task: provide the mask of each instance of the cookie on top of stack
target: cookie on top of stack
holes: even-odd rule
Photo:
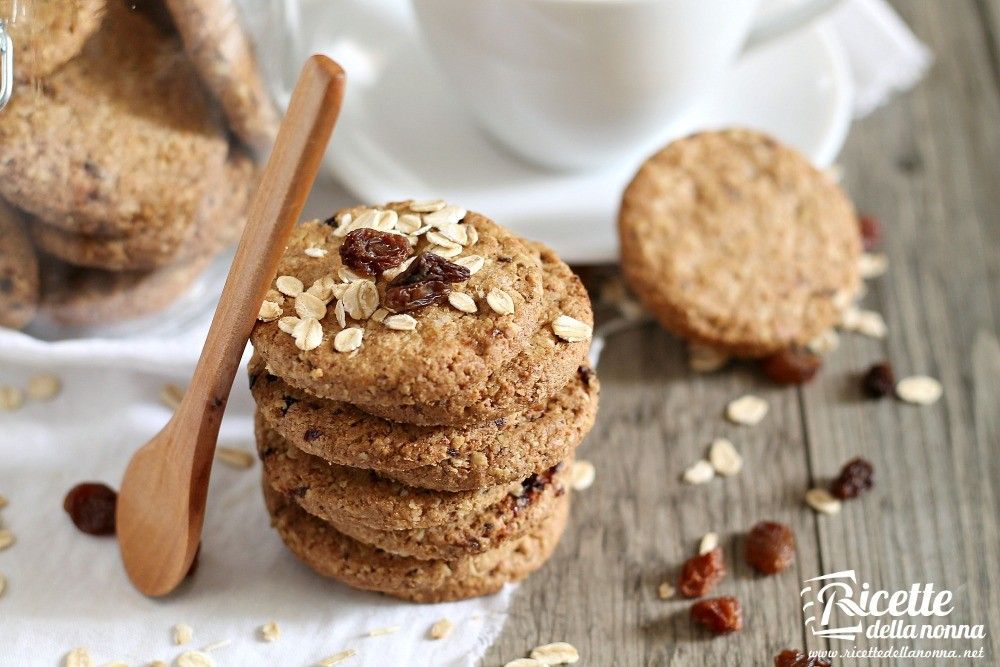
[[[255,352],[249,367],[251,390],[257,404],[256,429],[266,503],[276,529],[292,552],[319,573],[356,587],[425,603],[488,594],[540,567],[552,552],[565,527],[569,508],[568,476],[574,452],[595,421],[599,384],[586,359],[593,324],[589,298],[579,279],[550,249],[518,238],[484,216],[441,201],[410,201],[344,210],[327,220],[304,222],[294,230],[251,337]]]
[[[643,164],[624,193],[619,220],[623,276],[656,319],[667,329],[702,347],[691,363],[707,371],[714,360],[721,364],[727,356],[760,358],[780,355],[764,368],[785,371],[773,374],[803,380],[820,365],[808,357],[818,338],[838,323],[860,289],[859,266],[861,243],[854,206],[830,176],[814,167],[802,154],[761,133],[741,128],[699,133],[673,142]]]
[[[245,58],[225,63],[187,46],[199,40],[191,22],[173,21],[162,8],[142,2],[136,10],[121,2],[85,0],[70,3],[44,2],[32,4],[9,26],[17,53],[17,86],[9,104],[0,115],[0,197],[30,216],[27,228],[42,257],[41,288],[30,304],[59,324],[96,324],[143,315],[165,305],[187,288],[215,254],[233,242],[241,231],[250,191],[255,185],[256,167],[245,149],[231,140],[226,121],[253,150],[262,148],[262,131],[245,136],[235,115],[222,119],[216,99],[226,98],[226,90],[199,75],[209,70],[238,71],[245,80],[241,89],[254,90],[254,64]],[[179,15],[184,6],[233,10],[229,0],[172,0],[170,9]],[[257,106],[271,130],[277,125],[272,105],[265,98]],[[244,37],[236,21],[226,22],[227,45]]]

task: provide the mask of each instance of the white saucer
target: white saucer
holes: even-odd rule
[[[344,111],[328,153],[328,163],[335,176],[362,201],[374,202],[405,198],[441,197],[484,212],[523,235],[549,243],[568,261],[580,264],[614,261],[618,255],[614,223],[622,190],[644,155],[599,173],[567,174],[547,172],[519,160],[487,139],[437,73],[421,45],[407,0],[345,0],[335,3],[336,12],[323,0],[302,3],[302,54],[321,50],[337,60],[349,74]],[[840,150],[851,119],[852,81],[841,48],[832,35],[817,26],[803,30],[744,56],[714,99],[710,99],[681,133],[734,124],[762,129],[800,149],[822,167],[830,164]]]

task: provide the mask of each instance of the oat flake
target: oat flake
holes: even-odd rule
[[[553,665],[572,664],[578,662],[580,658],[579,654],[576,648],[570,644],[563,642],[557,642],[539,646],[532,650],[530,654],[531,658],[540,662],[544,665]]]
[[[300,322],[300,318],[293,316],[288,316],[279,318],[277,326],[283,333],[292,334],[295,328]]]
[[[263,322],[271,322],[276,320],[281,317],[283,311],[281,306],[276,302],[264,300],[261,305],[258,314],[257,319]]]
[[[190,642],[193,637],[193,630],[190,625],[183,623],[178,623],[172,627],[172,640],[175,645],[184,645]]]
[[[872,279],[881,276],[887,271],[888,265],[888,259],[886,255],[882,253],[864,253],[860,256],[858,267],[859,274],[862,279]]]
[[[355,351],[361,347],[363,339],[363,330],[356,327],[350,327],[338,332],[334,339],[334,349],[339,352],[345,353]]]
[[[700,373],[710,373],[718,370],[722,368],[728,363],[730,358],[728,354],[716,348],[698,343],[689,343],[688,350],[689,355],[688,359],[690,368],[694,371]]]
[[[357,651],[354,649],[347,649],[338,653],[337,653],[320,660],[318,664],[322,667],[330,667],[333,665],[340,663],[349,658],[357,655]]]
[[[433,200],[418,200],[412,201],[409,205],[410,210],[416,213],[432,213],[441,210],[447,205],[445,201],[441,199],[435,199]]]
[[[503,315],[509,315],[514,313],[515,309],[512,298],[504,291],[497,288],[492,288],[487,295],[487,302],[491,309],[498,314]]]
[[[596,476],[596,467],[589,461],[580,459],[574,462],[570,470],[570,485],[573,490],[578,491],[582,491],[588,489],[594,483]]]
[[[463,219],[467,213],[466,209],[451,205],[447,205],[436,211],[423,215],[423,219],[424,223],[439,228],[445,225],[457,223]]]
[[[15,537],[12,531],[8,529],[0,529],[0,552],[12,546],[15,542]]]
[[[724,438],[718,438],[713,441],[710,447],[709,454],[709,460],[715,472],[723,476],[731,476],[740,472],[743,466],[743,460],[741,456],[730,441]]]
[[[824,355],[834,351],[839,347],[839,336],[834,329],[827,329],[808,342],[806,346],[808,350],[818,355]]]
[[[303,292],[296,296],[294,305],[296,313],[300,318],[313,318],[317,320],[321,320],[325,317],[327,310],[327,306],[321,299],[314,295],[307,292]]]
[[[7,584],[7,580],[4,574],[0,572],[0,597],[2,597],[6,589]]]
[[[554,334],[563,340],[571,343],[589,340],[592,336],[592,327],[581,321],[566,315],[561,315],[552,322],[552,327]]]
[[[668,582],[664,582],[659,585],[658,590],[658,597],[662,600],[666,600],[674,597],[676,591],[674,587]]]
[[[177,667],[215,667],[215,662],[210,656],[203,652],[199,651],[188,651],[177,657],[176,662]]]
[[[685,470],[683,474],[683,479],[686,483],[695,485],[709,482],[714,478],[715,472],[710,462],[706,460],[700,460]]]
[[[263,641],[270,643],[277,641],[280,637],[280,628],[276,621],[270,621],[259,628],[259,633]]]
[[[485,263],[485,259],[479,255],[469,255],[455,259],[454,263],[469,269],[470,275],[475,275],[478,271],[482,269]]]
[[[65,667],[94,667],[94,662],[87,649],[82,647],[78,647],[70,651],[65,657],[64,663]]]
[[[248,469],[252,467],[255,457],[249,452],[240,448],[225,446],[218,446],[216,452],[215,457],[232,468],[243,469]]]
[[[26,388],[27,396],[34,400],[45,401],[53,399],[60,393],[62,386],[60,378],[53,374],[37,374],[29,379]]]
[[[719,541],[719,537],[717,533],[713,532],[709,532],[703,536],[700,542],[698,551],[699,555],[704,555],[712,551],[718,547]]]
[[[531,658],[519,658],[505,663],[504,667],[545,667],[545,663],[539,661]]]
[[[304,249],[304,254],[312,258],[321,258],[325,257],[329,253],[326,249],[315,246],[311,246]]]
[[[276,278],[275,286],[278,291],[283,294],[290,297],[295,297],[303,292],[304,286],[301,280],[293,276],[283,275]]]
[[[433,624],[430,629],[429,634],[430,638],[436,640],[445,639],[452,631],[455,625],[447,618],[442,618]]]
[[[393,634],[399,631],[400,628],[397,626],[385,626],[387,627],[376,628],[369,631],[369,636],[373,637],[386,635]]]
[[[306,351],[316,349],[322,343],[323,335],[322,327],[318,320],[314,318],[305,318],[300,321],[293,331],[296,347],[301,350]]]
[[[11,386],[0,386],[0,409],[11,411],[19,409],[24,405],[24,393],[19,388]]]
[[[896,386],[896,394],[902,400],[909,403],[921,405],[929,405],[935,403],[942,396],[943,388],[939,381],[929,376],[912,376],[901,379]]]
[[[416,319],[409,315],[405,314],[399,314],[395,315],[389,316],[383,320],[383,324],[390,329],[401,331],[410,331],[415,330],[417,323]]]
[[[727,407],[726,412],[727,418],[734,423],[746,425],[756,425],[765,417],[768,411],[768,405],[765,400],[753,395],[746,395],[730,402]]]
[[[472,314],[477,312],[478,309],[474,300],[469,294],[462,292],[450,292],[448,296],[448,300],[450,304],[459,311]]]
[[[806,492],[805,499],[806,503],[815,510],[821,513],[831,515],[839,513],[841,509],[841,501],[831,495],[827,489],[821,488],[814,488]]]

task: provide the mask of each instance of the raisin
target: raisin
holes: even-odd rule
[[[412,252],[409,242],[404,236],[367,228],[361,228],[348,233],[339,249],[341,259],[345,265],[356,272],[369,276],[377,276],[389,269],[400,265]]]
[[[455,264],[440,256],[433,253],[422,253],[415,258],[406,270],[390,282],[389,287],[396,287],[405,286],[428,282],[455,283],[467,281],[471,277],[471,273],[468,268]]]
[[[756,524],[748,533],[745,544],[745,557],[748,564],[759,572],[766,574],[773,574],[781,572],[788,568],[794,560],[795,552],[795,541],[794,534],[790,527],[784,524],[766,521]]]
[[[723,552],[719,547],[709,552],[692,557],[685,562],[678,585],[678,590],[684,597],[691,598],[701,597],[711,591],[726,574],[726,570],[723,558]]]
[[[878,247],[882,240],[882,226],[879,219],[871,215],[860,215],[858,221],[859,229],[864,249],[870,251]]]
[[[702,625],[715,634],[726,634],[742,630],[742,612],[739,602],[736,598],[728,596],[699,601],[692,605],[690,613],[692,620]]]
[[[584,386],[589,387],[593,376],[593,372],[591,368],[586,366],[580,366],[578,369],[578,375],[580,379]]]
[[[808,382],[815,376],[822,366],[822,358],[802,348],[795,347],[783,350],[764,359],[761,363],[762,370],[767,377],[780,384],[802,384]]]
[[[396,312],[404,312],[427,306],[446,302],[451,289],[445,282],[435,280],[408,285],[386,288],[384,304],[390,309]]]
[[[303,437],[306,442],[311,442],[321,437],[322,433],[321,429],[315,428],[309,428],[304,432]]]
[[[870,462],[859,457],[848,461],[843,467],[839,475],[830,485],[830,491],[832,495],[841,500],[852,499],[869,490],[874,486],[874,467]]]
[[[862,384],[865,394],[873,398],[881,398],[895,393],[895,376],[891,365],[887,362],[882,362],[874,365],[864,374]]]
[[[284,405],[281,410],[283,416],[287,415],[287,414],[291,407],[301,401],[293,397],[287,396],[283,396]]]
[[[115,534],[115,514],[117,494],[114,490],[102,483],[91,482],[78,484],[69,491],[65,497],[63,507],[79,530],[87,534],[100,536],[111,535]]]
[[[775,667],[831,667],[831,662],[823,658],[817,657],[810,657],[806,654],[795,649],[785,649],[774,657],[774,663]]]

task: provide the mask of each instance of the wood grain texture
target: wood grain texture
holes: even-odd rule
[[[491,667],[523,655],[540,642],[569,641],[578,647],[587,665],[770,665],[773,654],[785,646],[838,647],[806,635],[798,592],[804,578],[851,567],[876,588],[900,589],[924,581],[955,592],[955,609],[947,623],[987,623],[986,640],[875,640],[873,645],[960,649],[985,647],[985,660],[839,659],[837,665],[983,665],[1000,663],[1000,408],[1000,181],[996,167],[1000,162],[1000,6],[990,1],[898,2],[894,6],[935,54],[936,64],[920,86],[856,125],[841,157],[846,187],[861,209],[879,215],[885,222],[890,273],[870,283],[865,305],[886,315],[890,333],[885,342],[847,335],[819,378],[802,390],[773,387],[742,366],[706,378],[687,371],[683,345],[650,324],[624,332],[609,340],[599,368],[603,388],[598,423],[579,455],[597,464],[597,482],[576,497],[571,528],[550,564],[519,587],[506,629],[483,661]],[[716,591],[738,596],[745,607],[745,630],[738,635],[711,640],[688,621],[689,603],[656,599],[657,583],[671,578],[707,530],[719,531],[731,573]],[[795,528],[799,549],[796,567],[776,577],[755,577],[742,561],[742,533],[761,518],[786,521]],[[922,372],[941,379],[946,393],[935,406],[918,408],[894,400],[872,401],[862,397],[857,378],[872,362],[890,359],[900,376]],[[800,504],[806,488],[828,482],[846,460],[858,454],[871,459],[876,467],[877,488],[835,516],[817,516]],[[678,477],[716,435],[729,436],[746,458],[743,474],[699,487],[683,486]],[[772,410],[759,427],[735,427],[721,417],[726,401],[749,390],[768,398]]]

